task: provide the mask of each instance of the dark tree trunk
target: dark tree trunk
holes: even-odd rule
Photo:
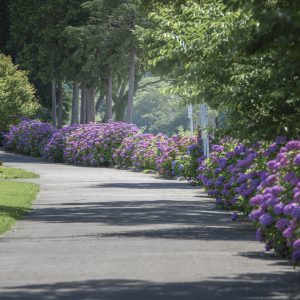
[[[127,122],[131,123],[132,122],[133,106],[133,101],[135,85],[135,77],[136,61],[136,57],[135,48],[132,46],[130,50],[130,60],[129,77],[129,81],[128,98],[127,111],[126,118]]]
[[[117,121],[121,121],[124,122],[125,120],[125,116],[127,104],[127,100],[126,98],[124,102],[124,100],[117,103],[119,104],[115,106],[115,111],[116,115],[115,117]]]
[[[63,124],[63,86],[62,81],[59,81],[58,86],[58,126],[56,127],[61,128],[62,128]]]
[[[90,115],[89,109],[90,107],[89,103],[90,101],[90,90],[87,86],[85,89],[85,123],[89,123],[90,121],[89,117]]]
[[[107,81],[107,87],[106,104],[106,122],[112,119],[112,75],[110,75]]]
[[[81,124],[85,124],[86,122],[86,89],[85,84],[82,84],[81,91],[81,107],[80,122]]]
[[[55,80],[52,80],[52,124],[55,128],[57,125],[57,111],[56,94],[56,84]]]
[[[90,122],[95,122],[96,113],[95,100],[95,94],[96,92],[94,88],[92,88],[91,87],[89,95],[90,93],[89,106],[90,106],[89,109],[90,116],[89,119]]]
[[[74,81],[73,84],[73,92],[72,105],[72,109],[71,124],[78,124],[79,122],[79,83],[76,81]]]
[[[124,122],[125,120],[125,116],[127,105],[127,100],[128,96],[127,92],[125,95],[126,84],[124,83],[122,83],[120,88],[118,97],[115,102],[115,114],[116,114],[115,118],[117,121],[121,121]]]

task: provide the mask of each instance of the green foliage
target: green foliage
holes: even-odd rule
[[[64,79],[67,73],[71,71],[66,67],[69,66],[70,57],[64,41],[63,32],[67,25],[80,22],[83,18],[80,14],[80,4],[84,1],[78,0],[71,1],[63,0],[57,0],[44,2],[36,0],[16,0],[9,3],[11,24],[10,28],[11,36],[11,47],[18,48],[18,53],[17,57],[23,67],[29,70],[35,77],[47,82],[53,79]]]
[[[71,57],[71,68],[78,67],[69,73],[75,75],[88,84],[101,86],[102,81],[107,79],[111,73],[125,76],[127,70],[129,46],[134,37],[132,32],[134,28],[135,8],[134,1],[106,0],[91,0],[82,3],[81,8],[85,17],[85,21],[69,25],[64,30],[62,35]]]
[[[186,108],[180,107],[180,98],[177,96],[169,94],[164,94],[162,90],[170,85],[165,82],[159,82],[153,85],[148,85],[147,84],[157,80],[157,78],[147,77],[141,81],[140,86],[147,86],[138,90],[135,97],[133,118],[133,122],[139,127],[144,127],[146,132],[156,133],[160,132],[166,134],[171,135],[177,132],[180,128],[187,129],[188,125],[187,111]]]
[[[199,183],[197,177],[199,173],[198,169],[199,167],[200,162],[204,160],[205,158],[203,155],[202,144],[201,146],[196,144],[193,145],[188,148],[188,153],[177,156],[173,163],[173,174],[176,176],[182,176],[186,178],[189,182],[195,183]]]
[[[34,117],[38,110],[39,106],[35,99],[34,92],[34,88],[30,84],[28,80],[26,72],[18,70],[17,66],[14,66],[10,58],[0,53],[0,116],[1,114],[0,123],[0,132],[7,130],[10,125],[17,123],[20,117]]]
[[[161,74],[173,80],[176,85],[172,92],[188,97],[190,101],[197,103],[205,101],[213,108],[226,113],[227,117],[227,133],[247,139],[260,137],[270,139],[279,134],[284,134],[293,137],[299,136],[300,120],[300,79],[299,75],[300,31],[299,12],[300,4],[293,1],[238,1],[204,0],[200,1],[188,0],[178,5],[177,1],[166,5],[154,4],[149,15],[150,27],[140,27],[137,32],[141,40],[148,46],[146,50],[149,54],[149,66]]]

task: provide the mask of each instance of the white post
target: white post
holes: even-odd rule
[[[204,154],[207,158],[209,155],[209,142],[207,133],[208,119],[208,107],[206,103],[204,103],[200,105],[200,119],[201,133],[201,137],[203,141],[203,148]]]
[[[193,118],[193,107],[190,103],[188,106],[188,117],[190,120],[190,130],[192,134],[194,133],[194,129]]]

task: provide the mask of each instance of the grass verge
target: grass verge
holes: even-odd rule
[[[23,215],[30,210],[33,200],[34,200],[39,189],[38,185],[31,183],[18,182],[4,181],[0,181],[0,234],[4,233],[11,228],[18,219],[22,218]]]
[[[22,217],[26,212],[30,211],[32,203],[34,200],[39,190],[39,186],[37,184],[5,180],[8,179],[19,178],[24,179],[35,178],[40,177],[32,172],[28,172],[24,170],[7,167],[0,166],[0,234],[2,234],[11,228],[17,220],[22,218]]]
[[[20,169],[13,168],[9,167],[0,166],[0,179],[5,179],[22,178],[27,179],[34,178],[38,178],[39,176],[37,174]]]

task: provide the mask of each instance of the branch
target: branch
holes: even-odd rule
[[[157,84],[155,83],[159,83],[163,80],[161,79],[151,82],[146,83],[138,87],[138,89],[142,89],[150,85]]]

